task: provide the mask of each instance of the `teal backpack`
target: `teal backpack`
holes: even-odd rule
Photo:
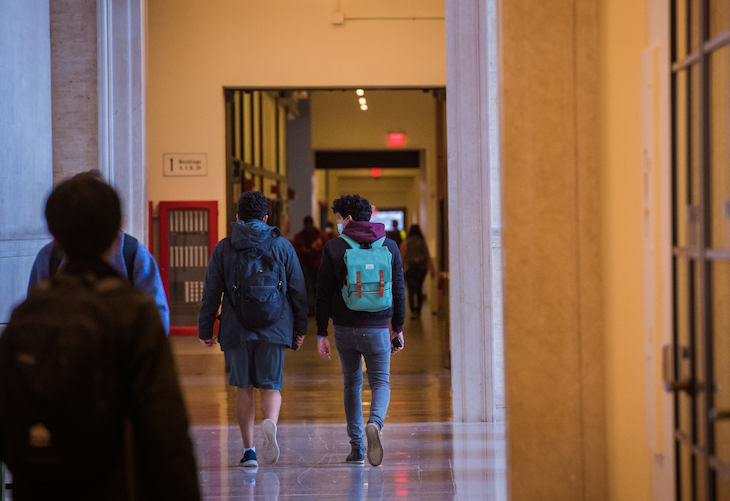
[[[347,272],[342,290],[342,296],[348,308],[357,311],[377,312],[385,310],[392,306],[392,255],[389,249],[383,245],[385,236],[371,244],[371,248],[365,249],[361,248],[359,243],[344,235],[339,236],[348,243],[351,248],[346,250],[344,260]]]

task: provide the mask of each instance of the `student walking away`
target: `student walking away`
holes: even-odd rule
[[[307,314],[310,318],[314,316],[315,308],[316,284],[324,243],[329,240],[324,232],[315,227],[312,216],[306,216],[303,221],[304,229],[297,233],[292,242],[300,263],[304,277],[306,287],[307,299]]]
[[[109,262],[110,266],[123,276],[155,302],[166,333],[169,333],[170,323],[170,312],[166,294],[158,266],[153,256],[143,244],[130,235],[119,231],[113,244]],[[31,271],[28,291],[66,265],[67,260],[59,247],[52,242],[42,248],[37,255]],[[89,177],[105,182],[100,170],[94,170],[75,175],[74,178]]]
[[[404,344],[403,327],[405,312],[405,290],[401,259],[396,243],[386,237],[383,223],[369,223],[372,211],[369,201],[357,195],[345,195],[334,201],[332,208],[336,216],[340,237],[325,243],[318,280],[316,319],[317,323],[318,353],[325,359],[331,359],[331,348],[327,330],[329,319],[333,319],[335,343],[344,379],[344,405],[351,450],[345,461],[349,463],[364,463],[364,434],[367,439],[367,456],[371,465],[379,466],[384,458],[381,434],[390,399],[390,356],[402,350]],[[368,380],[372,395],[368,421],[363,432],[361,356],[365,359]]]
[[[107,262],[121,226],[120,200],[112,188],[100,181],[84,176],[61,183],[48,198],[45,212],[49,230],[68,261],[61,270],[32,289],[24,302],[15,309],[0,339],[0,461],[6,462],[13,475],[13,498],[17,500],[150,500],[199,500],[196,466],[188,430],[188,421],[168,342],[154,303],[115,271]]]
[[[204,284],[202,304],[199,314],[199,338],[204,347],[214,346],[213,327],[217,311],[221,307],[219,335],[221,346],[228,359],[230,371],[229,385],[237,387],[236,410],[245,451],[240,463],[247,467],[257,467],[258,463],[254,441],[255,401],[254,389],[259,388],[264,419],[262,425],[264,440],[262,454],[265,463],[271,465],[277,462],[280,452],[276,435],[278,418],[281,406],[285,348],[299,349],[303,341],[307,326],[306,295],[303,274],[291,243],[282,237],[278,228],[268,226],[268,199],[260,192],[244,192],[239,199],[237,217],[232,236],[223,239],[215,246],[209,262]]]
[[[408,291],[409,307],[411,311],[411,319],[418,319],[423,305],[423,283],[428,272],[434,278],[434,268],[427,245],[419,226],[415,224],[411,226],[407,239],[400,245],[400,251],[402,258],[406,283]]]
[[[399,229],[399,224],[398,220],[392,220],[392,230],[386,233],[387,238],[393,240],[399,247],[402,242],[402,238],[401,233]]]

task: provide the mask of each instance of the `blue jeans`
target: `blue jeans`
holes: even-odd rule
[[[368,422],[375,422],[382,430],[390,399],[390,384],[389,377],[391,350],[389,328],[359,327],[347,327],[334,325],[334,337],[344,379],[344,404],[347,423],[347,429],[352,448],[364,450],[362,400],[362,382],[361,355],[365,357],[368,379],[372,395]]]

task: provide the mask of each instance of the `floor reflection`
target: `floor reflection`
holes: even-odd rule
[[[391,366],[391,401],[383,433],[385,459],[379,468],[344,463],[349,450],[342,399],[342,378],[335,352],[330,363],[317,355],[314,321],[310,320],[310,329],[303,348],[299,352],[288,351],[285,367],[282,410],[279,425],[280,461],[273,467],[263,465],[253,470],[240,467],[242,444],[235,414],[235,390],[227,385],[223,356],[219,349],[203,349],[195,338],[171,338],[191,422],[199,466],[202,491],[206,500],[287,499],[389,500],[395,499],[444,500],[461,499],[504,499],[504,433],[501,427],[490,424],[452,424],[448,333],[445,321],[425,313],[420,320],[406,319],[404,350],[393,358]],[[369,389],[365,378],[362,402],[369,403]],[[257,449],[263,440],[258,426],[256,432]],[[264,418],[257,408],[257,423]]]
[[[344,426],[328,424],[282,424],[279,429],[279,440],[282,451],[279,462],[274,466],[263,466],[253,469],[239,467],[241,440],[236,426],[197,426],[193,428],[193,436],[199,461],[201,486],[206,500],[287,499],[391,500],[398,499],[440,500],[469,499],[504,499],[504,484],[499,482],[504,471],[504,434],[502,429],[492,424],[438,423],[389,424],[383,431],[385,459],[380,467],[351,465],[344,462],[350,446],[342,438]],[[259,435],[256,446],[261,446],[262,440]]]

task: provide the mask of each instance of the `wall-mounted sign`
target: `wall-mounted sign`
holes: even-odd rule
[[[164,176],[207,176],[207,154],[203,153],[169,153],[163,155],[163,172]]]

